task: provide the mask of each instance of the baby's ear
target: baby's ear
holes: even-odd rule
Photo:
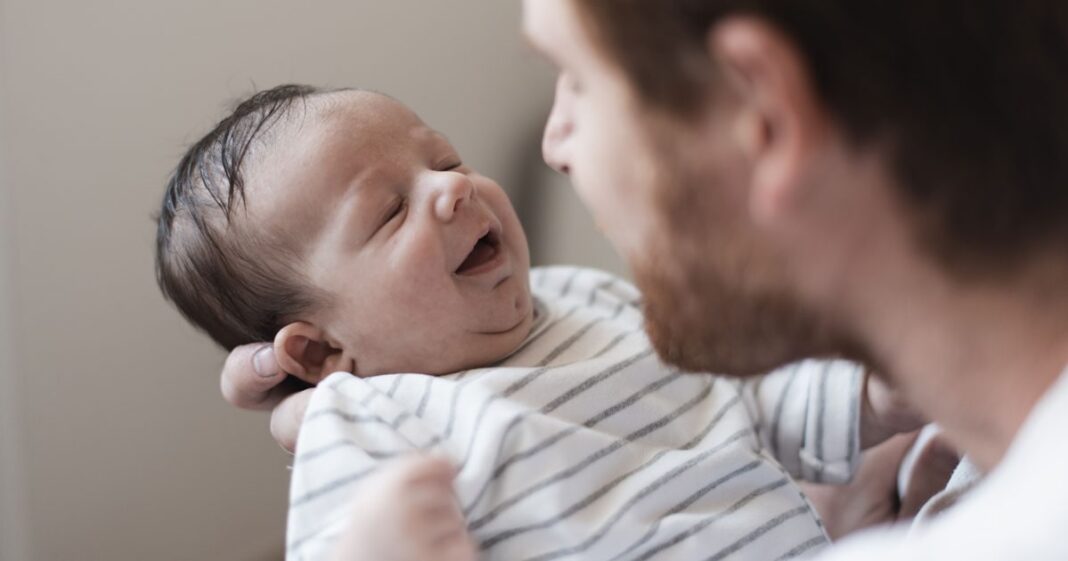
[[[274,344],[275,354],[282,369],[306,382],[315,385],[327,375],[337,371],[355,372],[355,360],[346,351],[331,344],[326,335],[320,328],[305,322],[293,322],[279,331],[275,338]]]

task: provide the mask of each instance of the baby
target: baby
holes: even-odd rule
[[[639,293],[625,281],[597,271],[562,266],[530,271],[526,237],[502,187],[465,165],[449,141],[392,98],[370,92],[283,86],[254,95],[187,152],[168,185],[159,222],[156,272],[163,292],[189,320],[226,348],[271,339],[284,371],[317,387],[306,414],[295,455],[287,541],[289,559],[325,559],[338,539],[354,540],[366,559],[456,560],[463,559],[778,559],[809,553],[828,542],[821,522],[790,476],[821,482],[848,480],[859,454],[859,429],[872,408],[862,407],[865,379],[860,367],[843,361],[804,362],[748,382],[679,372],[660,363],[642,329]],[[413,460],[413,452],[437,456]]]

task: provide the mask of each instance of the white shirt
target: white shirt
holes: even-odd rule
[[[1019,432],[1003,460],[983,481],[952,509],[908,534],[906,528],[870,531],[845,540],[815,559],[819,561],[891,561],[956,560],[981,561],[1068,561],[1068,369],[1039,403]]]
[[[533,271],[532,286],[539,313],[527,342],[500,364],[445,376],[406,374],[359,378],[341,372],[330,376],[314,393],[299,436],[292,481],[287,546],[289,559],[324,559],[351,510],[353,487],[386,459],[417,450],[442,452],[454,459],[459,467],[454,489],[484,560],[545,561],[560,559],[632,560],[775,559],[817,550],[828,543],[821,522],[788,474],[816,481],[842,481],[850,476],[857,459],[861,369],[852,363],[807,361],[751,381],[680,372],[659,362],[644,332],[638,291],[623,280],[597,270],[558,267]]]

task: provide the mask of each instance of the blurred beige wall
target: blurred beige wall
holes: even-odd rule
[[[143,560],[262,560],[276,558],[282,541],[288,460],[269,439],[265,415],[235,411],[223,403],[216,386],[223,355],[185,324],[158,294],[152,274],[153,220],[166,176],[185,147],[221,116],[227,102],[258,88],[289,81],[369,87],[394,94],[452,137],[467,160],[507,185],[551,96],[551,76],[520,43],[518,0],[342,0],[295,2],[272,0],[110,0],[106,1],[0,0],[0,249],[0,285],[0,422],[0,532],[2,561]]]
[[[6,130],[5,111],[0,110],[0,561],[26,559],[25,542],[24,508],[22,448],[21,444],[22,432],[17,424],[21,418],[18,412],[19,381],[15,374],[15,350],[13,321],[15,314],[13,289],[13,220],[14,216],[8,172],[7,138],[2,132]],[[5,107],[6,90],[4,72],[0,71],[0,109]],[[5,28],[5,6],[0,2],[0,31]],[[6,52],[0,49],[0,70],[2,70]]]
[[[13,318],[15,314],[12,287],[13,220],[14,216],[10,194],[7,161],[4,114],[0,110],[0,561],[25,559],[25,527],[22,515],[24,504],[21,441],[22,432],[17,424],[20,417],[17,410],[19,390],[15,369]],[[0,71],[0,108],[4,107],[5,92],[4,75]],[[3,5],[0,4],[0,30],[4,25]],[[4,53],[0,50],[0,62]]]

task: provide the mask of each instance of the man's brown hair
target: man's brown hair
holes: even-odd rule
[[[729,15],[750,15],[771,23],[793,41],[806,62],[821,101],[856,146],[888,146],[888,166],[897,181],[901,197],[916,216],[923,244],[956,272],[990,271],[1036,253],[1068,250],[1068,3],[1063,0],[903,0],[891,2],[855,0],[573,0],[595,41],[626,73],[644,103],[672,115],[686,116],[699,109],[715,70],[705,47],[708,31]]]

